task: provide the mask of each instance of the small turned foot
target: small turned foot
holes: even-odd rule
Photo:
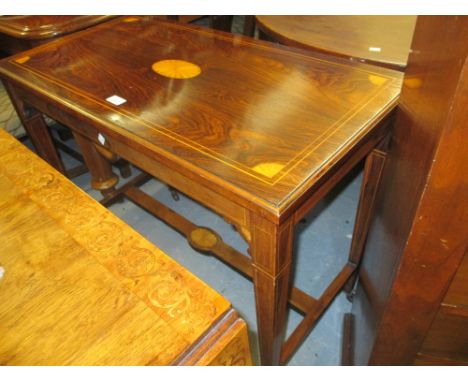
[[[91,187],[94,189],[101,191],[101,192],[104,196],[111,193],[111,192],[115,191],[115,187],[114,186],[118,183],[119,179],[117,175],[113,174],[113,176],[103,181],[92,180],[91,183]]]

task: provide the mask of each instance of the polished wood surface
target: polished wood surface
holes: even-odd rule
[[[258,15],[256,19],[256,24],[260,31],[273,38],[280,43],[305,49],[322,52],[348,58],[350,59],[400,70],[406,66],[416,19],[417,16],[274,16]]]
[[[34,40],[41,40],[48,39],[59,36],[78,31],[114,18],[116,16],[95,16],[91,15],[81,16],[71,15],[67,16],[59,15],[35,15],[33,16],[25,15],[19,16],[0,16],[0,33],[19,39]]]
[[[181,364],[251,364],[250,355],[245,324],[230,307],[229,302],[187,271],[75,186],[4,131],[0,129],[0,263],[3,273],[0,279],[0,365],[158,365]]]
[[[468,140],[466,125],[468,96],[468,17],[420,16],[417,23],[412,46],[412,50],[406,71],[399,109],[388,154],[388,163],[382,175],[382,186],[376,200],[376,212],[370,229],[360,274],[360,285],[353,302],[353,312],[355,316],[355,364],[392,365],[429,364],[468,364],[468,344],[466,335],[468,326],[468,284],[466,280],[466,262],[468,214],[468,168],[466,144]]]
[[[44,15],[26,16],[0,16],[0,56],[9,55],[27,50],[33,47],[50,41],[61,36],[81,30],[109,20],[116,16],[60,16]],[[68,177],[72,178],[80,175],[87,171],[86,167],[83,163],[83,159],[80,154],[63,143],[62,140],[66,140],[70,138],[70,134],[68,130],[62,126],[55,124],[54,128],[58,131],[61,140],[52,138],[53,142],[57,148],[59,148],[82,163],[66,171]],[[121,174],[125,177],[130,176],[130,167],[125,163],[113,161],[119,168]],[[24,119],[21,115],[23,111],[17,107],[16,110],[20,119]],[[52,149],[46,155],[56,156]],[[59,161],[60,157],[54,160]],[[1,87],[0,91],[4,91]]]
[[[312,56],[202,29],[143,18],[135,22],[124,19],[108,23],[29,52],[29,59],[24,63],[21,55],[2,62],[1,72],[31,88],[41,88],[41,92],[54,97],[61,104],[74,102],[76,111],[88,115],[122,135],[130,135],[144,141],[144,146],[171,160],[172,165],[191,172],[195,170],[224,189],[228,189],[277,216],[297,197],[317,182],[325,169],[333,166],[353,145],[371,132],[373,128],[396,104],[401,84],[399,75],[383,69],[357,65]],[[201,67],[202,74],[188,81],[172,81],[151,72],[151,64],[170,57],[187,60]],[[117,107],[105,99],[116,95],[128,101]],[[127,43],[115,45],[124,35]],[[226,86],[228,78],[233,76],[237,79]]]
[[[402,76],[398,72],[282,47],[240,36],[144,17],[125,17],[95,27],[13,57],[0,63],[0,74],[11,89],[12,96],[27,106],[27,112],[37,109],[72,128],[84,152],[89,154],[90,171],[94,184],[103,184],[106,178],[112,179],[110,164],[96,157],[95,146],[102,146],[128,160],[148,173],[214,210],[235,226],[250,246],[251,265],[242,260],[237,263],[249,272],[254,282],[262,364],[280,364],[283,345],[287,302],[292,298],[306,310],[307,324],[299,329],[301,334],[307,333],[352,273],[347,265],[323,296],[316,300],[300,295],[290,296],[291,269],[293,261],[294,227],[326,193],[379,144],[388,132],[393,110],[398,100]],[[151,67],[155,62],[174,59],[187,61],[201,68],[198,76],[182,80],[164,77],[154,72]],[[297,337],[283,354],[284,361],[300,343]],[[126,188],[125,195],[141,200],[147,200],[131,188]],[[161,213],[179,224],[186,224],[171,214]],[[107,202],[117,195],[115,190],[108,190]],[[41,125],[37,125],[38,135],[46,134]]]
[[[117,16],[96,16],[90,15],[82,16],[72,15],[68,16],[54,15],[36,15],[32,16],[20,15],[15,16],[0,16],[0,53],[9,55],[23,51],[65,35],[76,32],[106,21],[116,17]]]

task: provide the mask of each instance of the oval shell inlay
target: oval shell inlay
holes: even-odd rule
[[[192,78],[198,76],[201,72],[201,68],[197,65],[193,63],[187,61],[181,60],[164,60],[156,62],[152,66],[152,70],[157,73],[163,76],[168,78],[181,79],[185,79]]]
[[[193,230],[190,234],[190,240],[191,244],[197,248],[204,250],[208,250],[212,248],[217,244],[218,240],[218,236],[214,232],[207,228],[202,227],[198,227]]]

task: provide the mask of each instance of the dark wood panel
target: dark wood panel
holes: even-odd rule
[[[376,213],[372,222],[361,272],[361,285],[356,294],[353,311],[356,316],[356,334],[355,363],[360,364],[412,364],[437,311],[468,244],[466,234],[468,206],[466,143],[468,139],[466,126],[468,94],[468,65],[466,59],[468,51],[468,17],[439,17],[431,16],[418,18],[400,101],[400,107],[383,176],[383,187],[377,198]]]
[[[457,306],[462,305],[468,309],[468,254],[465,254],[464,258],[458,269],[456,274],[446,295],[444,299],[444,304]]]
[[[447,314],[441,309],[440,309],[421,347],[420,352],[431,356],[459,361],[468,362],[468,317],[456,316]]]
[[[466,362],[460,361],[456,361],[449,359],[436,357],[420,353],[418,353],[418,354],[413,364],[413,365],[418,366],[468,366],[468,361]]]

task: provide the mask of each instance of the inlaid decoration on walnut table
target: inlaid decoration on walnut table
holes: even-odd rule
[[[4,131],[0,131],[0,365],[180,365],[250,365],[251,361],[246,326],[226,300],[141,236]]]

